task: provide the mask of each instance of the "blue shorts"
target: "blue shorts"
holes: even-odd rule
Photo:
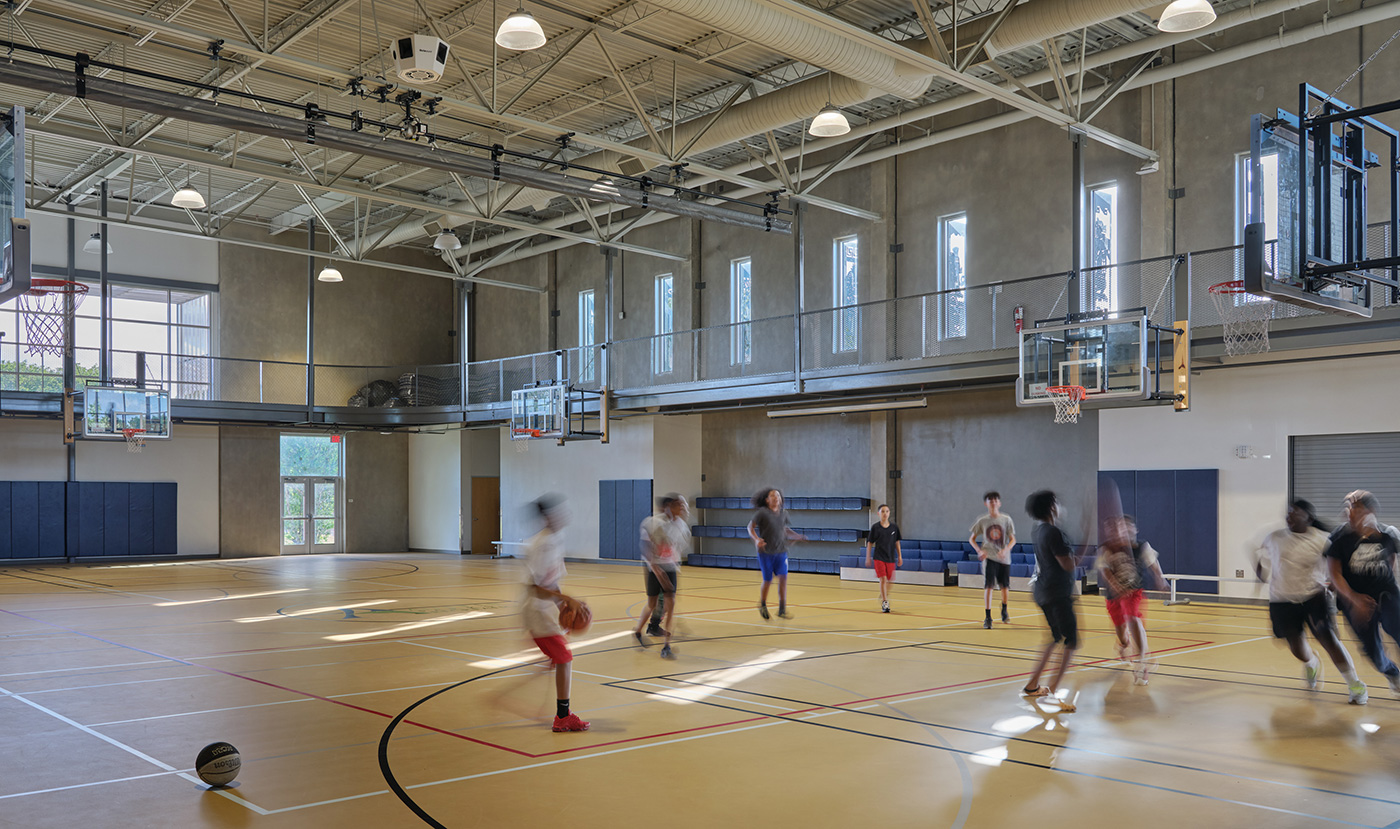
[[[761,552],[757,554],[763,582],[770,582],[774,576],[785,577],[788,573],[788,556],[786,552],[775,554],[769,554]]]

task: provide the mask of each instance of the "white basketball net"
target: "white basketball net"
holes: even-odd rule
[[[143,449],[145,445],[146,434],[144,430],[134,429],[124,429],[122,431],[127,443],[127,451],[130,453],[140,453]]]
[[[69,298],[74,312],[81,304],[88,290],[87,285],[60,280],[37,278],[32,281],[30,290],[19,295],[17,299],[27,337],[26,351],[31,355],[48,353],[62,358],[67,352],[65,332]]]
[[[1266,352],[1270,350],[1268,325],[1272,312],[1272,302],[1268,299],[1244,291],[1242,282],[1232,282],[1210,287],[1210,294],[1223,325],[1223,341],[1227,356],[1238,356]]]
[[[1080,413],[1080,403],[1083,393],[1079,387],[1050,388],[1047,392],[1055,406],[1055,414],[1054,423],[1059,424],[1077,423]]]

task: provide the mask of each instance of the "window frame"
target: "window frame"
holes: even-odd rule
[[[1116,179],[1086,187],[1084,202],[1084,248],[1086,259],[1084,270],[1090,273],[1092,279],[1081,279],[1081,310],[1113,311],[1121,310],[1121,303],[1118,263],[1122,260],[1119,246],[1121,201],[1122,187]],[[1109,208],[1108,235],[1109,253],[1107,262],[1095,263],[1095,246],[1096,211],[1095,200],[1097,195],[1105,192],[1112,192],[1111,203]],[[1093,301],[1095,287],[1092,283],[1095,277],[1103,278],[1103,305]]]
[[[578,291],[577,305],[578,317],[579,378],[580,382],[591,383],[595,381],[596,373],[596,306],[596,294],[594,288]]]
[[[967,255],[968,248],[967,231],[968,218],[966,210],[939,217],[938,224],[938,237],[937,284],[939,293],[937,329],[940,340],[965,339],[968,335],[967,300],[969,292],[968,288]],[[948,243],[950,226],[957,221],[962,221],[961,285],[949,285],[948,258],[951,251]],[[958,334],[951,325],[953,316],[952,307],[955,297],[960,298],[962,303],[962,331]]]
[[[653,309],[654,331],[651,352],[651,366],[653,375],[670,374],[674,369],[674,276],[671,272],[654,276]]]
[[[859,303],[859,258],[860,254],[859,235],[854,234],[835,238],[833,242],[833,269],[832,274],[833,300],[832,349],[834,354],[847,354],[857,352],[860,346]],[[852,246],[853,254],[849,259],[852,263],[849,275],[851,279],[850,296],[846,296],[846,274],[842,270],[843,248],[848,245]]]
[[[741,257],[730,260],[730,366],[751,365],[753,357],[752,322],[753,317],[752,282],[752,257]],[[741,280],[740,274],[742,268],[745,273],[746,279]]]

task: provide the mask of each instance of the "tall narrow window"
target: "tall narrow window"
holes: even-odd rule
[[[851,352],[857,350],[859,341],[858,276],[858,238],[853,236],[835,240],[834,247],[833,280],[833,305],[836,309],[833,330],[833,352]]]
[[[1265,227],[1264,240],[1270,242],[1279,239],[1278,208],[1278,153],[1263,154],[1260,159],[1260,175],[1263,215],[1259,217],[1249,216],[1251,188],[1254,186],[1250,153],[1242,153],[1237,156],[1236,177],[1236,244],[1243,244],[1245,226],[1252,221],[1261,221]]]
[[[752,360],[752,266],[751,258],[746,257],[731,261],[730,285],[731,351],[731,365],[749,365]]]
[[[942,323],[941,336],[946,339],[967,337],[967,275],[967,217],[965,212],[940,218],[939,252],[939,288],[946,293],[941,294]]]
[[[1117,269],[1113,267],[1118,257],[1118,188],[1115,182],[1091,188],[1086,205],[1089,211],[1086,277],[1083,281],[1085,294],[1083,306],[1087,310],[1117,310],[1119,306]]]
[[[579,367],[580,381],[587,383],[594,382],[596,369],[596,351],[593,347],[596,343],[595,330],[595,294],[593,290],[580,291],[578,298],[578,323]]]
[[[673,277],[669,273],[655,277],[654,302],[655,337],[653,341],[652,358],[653,374],[664,374],[673,371],[673,339],[671,335],[674,330]]]

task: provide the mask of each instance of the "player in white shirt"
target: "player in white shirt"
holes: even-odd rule
[[[1286,641],[1292,654],[1304,664],[1304,680],[1310,691],[1320,687],[1322,672],[1320,660],[1307,643],[1305,631],[1309,629],[1347,682],[1351,704],[1367,704],[1368,694],[1365,684],[1359,680],[1350,657],[1342,645],[1337,633],[1335,601],[1328,588],[1328,566],[1324,554],[1329,541],[1325,526],[1317,519],[1312,503],[1300,499],[1292,502],[1286,514],[1286,527],[1275,531],[1265,538],[1257,552],[1256,571],[1270,586],[1270,616],[1274,636]]]
[[[559,622],[560,607],[566,605],[577,607],[581,603],[561,592],[560,583],[565,574],[564,553],[560,531],[566,522],[567,513],[559,496],[544,496],[533,504],[543,524],[541,531],[527,541],[525,551],[526,583],[521,609],[522,622],[529,635],[554,667],[557,697],[557,706],[552,730],[556,732],[586,731],[590,724],[569,711],[573,656]]]
[[[658,498],[659,511],[642,522],[640,528],[640,548],[646,568],[645,579],[647,604],[633,635],[640,646],[647,647],[650,643],[643,637],[643,629],[651,618],[659,597],[664,593],[664,614],[661,624],[664,641],[660,656],[665,659],[675,658],[670,647],[680,562],[690,544],[690,530],[685,520],[688,513],[688,504],[685,498],[674,492]]]

